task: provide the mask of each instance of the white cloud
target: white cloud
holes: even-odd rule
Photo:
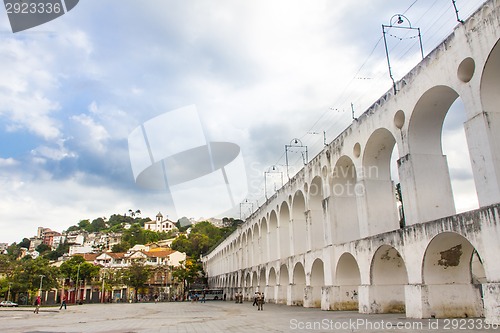
[[[295,137],[301,138],[310,148],[310,157],[323,147],[322,131],[326,131],[328,142],[350,122],[350,102],[354,103],[358,115],[391,87],[382,43],[369,58],[372,48],[381,36],[380,24],[385,23],[394,13],[403,11],[414,2],[360,1],[238,1],[222,0],[218,2],[105,0],[80,2],[70,13],[30,32],[13,35],[3,34],[0,47],[0,130],[18,134],[31,133],[38,142],[19,147],[18,155],[28,155],[27,161],[1,152],[0,167],[21,169],[20,173],[8,173],[7,186],[0,187],[0,221],[20,221],[19,227],[8,231],[10,241],[33,234],[39,224],[60,230],[83,219],[140,209],[151,216],[161,211],[172,216],[165,194],[139,192],[134,186],[126,149],[126,140],[132,129],[164,112],[192,104],[197,105],[210,139],[238,143],[248,165],[255,197],[264,193],[257,179],[267,167],[278,162],[285,144]],[[422,0],[407,13],[414,23],[426,28],[424,35],[424,48],[429,49],[452,28],[453,18],[438,29],[432,26],[432,17],[442,12],[423,15],[432,1]],[[395,49],[394,63],[399,74],[418,60]],[[72,169],[65,170],[63,180],[54,176],[54,162],[60,169],[73,160]],[[449,152],[449,162],[460,163],[460,154]],[[311,130],[319,135],[305,134],[322,114],[324,118]],[[456,187],[467,199],[468,192],[462,184]],[[345,112],[329,111],[329,106]],[[192,216],[204,215],[193,210]],[[366,59],[365,67],[356,73]],[[123,191],[129,185],[134,191]]]
[[[94,151],[100,154],[102,154],[106,152],[107,147],[106,143],[111,138],[106,128],[99,124],[92,118],[88,115],[84,114],[73,116],[70,118],[79,125],[81,129],[78,135],[78,140],[76,140],[78,145],[85,148],[85,149]]]

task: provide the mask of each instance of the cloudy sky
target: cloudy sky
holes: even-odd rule
[[[61,231],[83,219],[91,219],[140,209],[144,216],[154,217],[159,210],[173,220],[183,216],[198,218],[208,214],[193,200],[191,207],[178,209],[166,191],[141,188],[136,184],[130,161],[128,139],[135,129],[147,130],[145,123],[172,110],[195,105],[199,120],[194,126],[179,125],[176,129],[190,143],[197,134],[208,141],[235,143],[240,147],[248,182],[248,207],[234,201],[233,217],[239,217],[240,209],[256,208],[264,196],[264,171],[274,164],[284,171],[284,146],[296,137],[309,147],[309,157],[316,155],[323,146],[323,131],[329,143],[350,121],[351,102],[358,116],[390,87],[380,24],[388,24],[394,14],[403,14],[422,30],[424,50],[426,55],[449,34],[457,23],[451,0],[268,1],[260,0],[177,0],[108,0],[92,1],[86,0],[64,15],[50,22],[22,32],[12,33],[6,11],[0,9],[0,242],[14,242],[34,235],[39,225]],[[457,103],[456,111],[447,117],[444,148],[448,154],[458,210],[474,208],[475,194],[471,179],[470,164],[455,148],[463,143],[463,116]],[[418,41],[409,34],[389,39],[395,77],[399,79],[419,61]],[[483,0],[457,0],[461,18],[466,18],[482,4]],[[300,153],[290,155],[290,164],[300,166]]]

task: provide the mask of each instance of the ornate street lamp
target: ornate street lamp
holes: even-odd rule
[[[424,53],[422,43],[420,28],[416,28],[412,27],[410,21],[407,17],[402,14],[396,14],[391,17],[389,26],[382,24],[383,35],[388,66],[389,74],[393,84],[394,94],[397,94],[397,89],[395,80],[392,72],[386,36],[387,32],[392,28],[398,29],[415,30],[418,32],[419,43],[420,47],[421,54],[422,60],[424,57]],[[403,38],[395,37],[401,40]]]
[[[272,165],[274,166],[269,167],[267,171],[264,172],[265,190],[265,196],[266,200],[268,199],[267,192],[267,176],[270,174],[280,174],[281,176],[281,186],[285,185],[284,184],[283,181],[283,172],[279,171],[278,167],[276,165]],[[274,190],[276,191],[276,186],[275,186]],[[273,184],[275,185],[277,184]]]
[[[303,145],[300,139],[295,138],[290,141],[290,144],[286,145],[285,146],[286,164],[287,172],[287,176],[289,180],[290,178],[289,173],[288,152],[290,150],[301,150],[302,157],[303,161],[304,166],[308,163],[308,150],[307,146]]]

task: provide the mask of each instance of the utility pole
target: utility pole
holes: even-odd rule
[[[46,276],[44,275],[39,275],[40,277],[40,283],[39,292],[39,296],[43,295],[42,294],[43,278]]]

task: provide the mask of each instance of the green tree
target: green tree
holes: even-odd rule
[[[104,281],[104,286],[105,290],[110,291],[112,291],[115,287],[123,285],[123,273],[121,269],[101,269],[102,277]]]
[[[129,229],[124,231],[122,236],[122,240],[127,243],[132,247],[137,244],[144,244],[145,242],[145,230],[137,223],[132,225]]]
[[[78,223],[78,227],[82,230],[89,231],[87,232],[92,232],[92,227],[90,222],[87,218],[86,220],[82,220]]]
[[[134,288],[134,301],[137,302],[137,296],[139,289],[143,287],[149,279],[152,273],[151,269],[143,264],[142,262],[135,261],[128,267],[123,270],[123,281],[125,284]]]
[[[44,257],[50,260],[56,260],[60,257],[69,252],[69,245],[67,241],[63,242],[65,243],[60,243],[56,249],[44,255]]]
[[[93,220],[91,224],[91,230],[94,232],[99,232],[107,228],[107,226],[103,218],[101,217],[98,218]]]
[[[27,238],[23,238],[23,240],[18,244],[19,248],[21,248],[21,247],[29,249],[31,241]]]
[[[31,257],[25,257],[25,259],[21,260],[15,269],[12,278],[13,283],[12,288],[13,290],[22,291],[33,293],[39,290],[41,281],[42,283],[43,290],[47,290],[58,287],[58,277],[60,276],[60,272],[58,268],[49,265],[49,260],[42,257],[39,257],[35,259],[31,259]]]
[[[130,245],[126,242],[121,241],[123,242],[116,244],[114,244],[111,249],[111,251],[114,253],[122,253],[127,252],[130,247]]]
[[[186,235],[182,234],[181,234],[173,241],[171,246],[174,250],[188,254],[186,253],[191,253],[191,243],[188,239]]]
[[[99,277],[100,267],[89,263],[81,256],[76,255],[70,259],[61,264],[60,269],[62,276],[71,280],[75,282],[77,281],[85,281],[89,282],[93,279]]]
[[[37,251],[41,254],[43,254],[47,252],[51,251],[51,247],[48,245],[43,243],[39,245],[34,249]]]
[[[172,274],[173,277],[182,284],[183,288],[183,294],[189,289],[191,284],[198,278],[202,277],[203,273],[201,264],[191,259],[186,259],[185,261],[181,261],[179,266],[174,268]]]
[[[206,221],[195,224],[188,236],[181,235],[174,240],[172,244],[172,249],[182,252],[184,252],[189,256],[195,258],[199,258],[201,254],[207,253],[212,248],[219,243],[230,234],[230,229],[226,228],[219,228]]]

